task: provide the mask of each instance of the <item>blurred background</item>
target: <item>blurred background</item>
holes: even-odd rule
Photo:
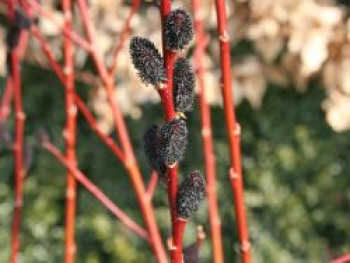
[[[227,0],[234,77],[233,82],[238,117],[242,127],[242,145],[246,201],[254,262],[284,263],[295,262],[324,262],[350,251],[350,131],[350,12],[348,0]],[[47,128],[55,144],[64,149],[62,130],[64,126],[64,97],[63,88],[53,73],[37,41],[31,37],[22,68],[24,110],[27,115],[25,134],[25,161],[29,173],[25,181],[22,232],[21,263],[63,262],[64,215],[66,171],[55,159],[35,146],[35,132],[41,127]],[[103,262],[152,262],[151,250],[147,244],[128,231],[83,188],[79,188],[77,224],[78,262],[94,263]],[[223,111],[219,88],[219,51],[213,0],[201,1],[206,31],[211,38],[204,58],[206,87],[212,107],[218,178],[218,188],[226,262],[238,262],[237,234],[232,206],[232,197],[227,174],[229,163]],[[120,105],[125,115],[133,143],[145,180],[149,180],[149,173],[142,147],[142,134],[151,123],[162,123],[163,114],[156,91],[140,82],[130,61],[127,45],[120,53],[115,77]],[[107,147],[102,144],[80,116],[77,150],[80,168],[131,216],[143,224],[136,200],[124,170]],[[0,130],[0,262],[8,262],[13,202],[13,158],[6,141],[11,140],[14,118],[10,118]],[[104,53],[106,64],[111,64],[113,49],[119,42],[119,37],[132,2],[119,0],[89,0],[98,36],[99,49]],[[98,118],[100,127],[115,138],[111,113],[91,60],[82,49],[76,48],[77,90],[88,102]],[[159,12],[153,1],[144,1],[132,21],[132,35],[147,36],[160,47]],[[204,170],[200,132],[200,120],[197,103],[195,111],[188,115],[190,139],[187,155],[181,167],[181,174],[186,174],[195,169]],[[170,221],[165,189],[158,185],[154,199],[157,219],[164,238],[169,237]],[[62,61],[62,36],[59,29],[47,19],[38,18],[38,26],[48,40],[58,59]],[[5,60],[6,48],[4,41],[7,29],[6,6],[0,3],[0,94],[4,89],[6,79]],[[185,246],[194,243],[196,224],[202,224],[209,237],[208,208],[204,205],[190,223],[185,236]],[[59,1],[45,0],[41,5],[58,20],[64,22]],[[207,237],[200,251],[202,262],[211,262],[210,241]],[[174,1],[174,7],[182,7],[192,12],[190,0]],[[84,33],[79,16],[75,16],[74,27],[80,34]],[[191,56],[196,41],[185,51]]]

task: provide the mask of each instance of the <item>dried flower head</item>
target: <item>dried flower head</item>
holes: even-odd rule
[[[144,147],[150,168],[158,173],[159,177],[165,179],[167,168],[161,155],[160,154],[159,148],[160,140],[160,128],[158,125],[154,124],[146,131],[143,138],[144,140]]]
[[[178,216],[182,218],[187,219],[195,212],[197,211],[201,203],[204,198],[205,190],[205,182],[203,177],[199,171],[195,171],[190,174],[190,176],[183,181],[179,187],[177,198],[176,203],[177,201],[177,210]]]
[[[163,125],[160,131],[161,142],[160,153],[166,165],[172,165],[181,160],[182,160],[187,146],[188,134],[186,123],[183,119],[179,119],[175,118],[175,119]]]
[[[140,77],[144,83],[149,84],[155,85],[155,86],[161,82],[167,82],[166,72],[164,67],[163,60],[156,47],[151,41],[146,38],[138,37],[134,37],[130,42],[130,53],[133,65],[138,71]]]
[[[165,44],[168,49],[172,50],[176,50],[183,49],[192,40],[193,36],[193,31],[192,22],[187,12],[181,9],[176,9],[171,12],[167,17],[164,23],[164,32]]]
[[[173,94],[175,109],[178,112],[188,112],[192,110],[193,106],[194,98],[195,78],[194,71],[187,58],[181,57],[176,60],[174,71],[174,83]]]

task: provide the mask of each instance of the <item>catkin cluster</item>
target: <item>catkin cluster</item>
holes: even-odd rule
[[[145,151],[150,168],[158,173],[160,178],[167,182],[168,178],[167,173],[168,167],[172,167],[183,159],[188,143],[188,131],[186,123],[185,113],[193,109],[194,98],[195,78],[194,71],[187,57],[179,56],[175,62],[173,77],[173,98],[174,108],[177,114],[175,118],[161,126],[156,124],[151,125],[145,133],[143,138]],[[167,76],[163,58],[160,53],[152,42],[146,38],[140,37],[133,37],[130,43],[130,53],[132,62],[141,80],[146,84],[153,85],[156,89],[167,88]],[[176,9],[169,13],[164,22],[163,31],[165,48],[174,52],[182,49],[190,43],[193,37],[192,21],[186,11],[180,9]],[[197,171],[192,173],[180,185],[177,197],[177,210],[179,216],[185,219],[189,218],[191,214],[197,210],[204,196],[205,183],[201,174]]]

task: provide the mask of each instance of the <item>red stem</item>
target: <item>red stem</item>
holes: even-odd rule
[[[243,186],[241,160],[240,137],[241,132],[239,124],[236,121],[231,82],[231,71],[230,48],[229,36],[227,29],[227,17],[225,7],[225,0],[216,0],[217,23],[218,21],[217,29],[220,41],[220,57],[222,77],[221,81],[225,115],[226,126],[229,139],[230,159],[230,166],[231,164],[230,175],[231,186],[233,193],[235,202],[234,203],[234,208],[236,216],[240,247],[242,252],[241,257],[242,262],[247,263],[251,262],[251,252],[247,224],[243,192]]]
[[[168,81],[164,88],[159,90],[159,94],[161,98],[165,116],[165,121],[168,122],[174,118],[176,114],[174,108],[173,97],[172,93],[173,87],[173,71],[176,57],[176,53],[166,48],[163,34],[164,22],[167,16],[171,11],[171,0],[161,0],[160,5],[160,9],[162,25],[163,51],[164,63],[167,73],[167,77]],[[177,174],[178,166],[177,164],[173,167],[168,167],[168,174],[169,178],[168,185],[168,197],[170,209],[172,226],[172,234],[173,246],[171,249],[171,263],[180,263],[183,261],[182,248],[182,233],[178,231],[181,228],[177,219],[176,204],[176,197],[178,189],[178,178]]]
[[[36,11],[42,16],[47,18],[57,26],[57,27],[62,29],[62,33],[66,36],[67,36],[79,46],[87,51],[91,51],[92,48],[90,44],[84,39],[80,36],[74,31],[63,26],[60,23],[56,18],[52,16],[52,14],[48,12],[39,5],[36,0],[28,0],[24,2],[27,8],[30,7],[30,8],[35,10]]]
[[[8,78],[6,82],[6,86],[2,96],[1,104],[0,109],[0,122],[2,123],[6,121],[11,111],[11,103],[14,95],[13,86],[12,88],[11,78]]]
[[[38,26],[33,25],[31,29],[32,34],[34,35],[39,42],[51,66],[56,75],[60,80],[62,83],[63,85],[65,82],[65,76],[61,66],[60,65],[56,60],[54,55],[51,49],[43,35],[42,35],[37,27]]]
[[[23,197],[23,181],[24,177],[23,160],[23,139],[25,115],[23,111],[22,104],[20,69],[18,51],[19,51],[17,46],[10,52],[11,60],[11,66],[12,70],[10,74],[11,82],[13,86],[14,98],[15,120],[15,141],[13,149],[14,151],[14,165],[15,187],[15,201],[12,225],[11,255],[10,260],[11,263],[16,263],[18,259],[18,254],[20,247],[20,227]],[[17,4],[16,0],[8,0],[8,18],[10,23],[14,23],[14,9]]]
[[[350,262],[350,254],[345,254],[347,255],[344,255],[339,258],[333,260],[329,263],[343,263]]]
[[[176,233],[173,237],[173,243],[172,241],[173,247],[170,248],[172,257],[172,262],[176,262],[181,263],[183,262],[183,247],[182,243],[183,235],[184,234],[187,221],[188,220],[184,219],[177,217],[175,220],[175,225],[174,223],[175,228],[174,232]],[[175,253],[172,252],[175,251]]]
[[[109,71],[110,75],[114,75],[117,68],[118,56],[120,52],[123,48],[130,33],[131,25],[131,21],[134,15],[138,10],[140,6],[140,0],[133,0],[132,6],[127,18],[126,19],[125,23],[119,38],[120,38],[119,44],[117,45],[115,49],[113,62],[112,66]]]
[[[11,103],[13,99],[14,93],[11,81],[11,78],[8,78],[6,82],[6,87],[4,92],[3,93],[2,99],[0,105],[0,122],[5,122],[10,114],[11,112]],[[21,61],[23,57],[27,47],[28,39],[28,34],[26,31],[22,32],[21,32],[17,49],[17,52],[18,60]],[[11,75],[10,71],[8,74]]]
[[[75,163],[71,163],[56,147],[49,142],[45,141],[43,145],[44,148],[57,158],[58,161],[68,169],[72,176],[74,176],[76,180],[80,183],[95,197],[127,227],[141,237],[148,240],[149,238],[147,232],[133,220],[128,216],[116,205],[112,201],[94,184],[77,168]]]
[[[147,198],[152,199],[153,196],[157,185],[158,183],[158,176],[156,172],[154,171],[151,173],[151,177],[147,187]]]
[[[63,70],[65,77],[65,99],[66,125],[63,133],[65,140],[67,161],[72,165],[77,165],[75,148],[76,142],[76,125],[77,111],[74,99],[74,91],[75,87],[74,80],[74,55],[73,44],[69,38],[65,35],[64,40],[64,70]],[[77,187],[77,182],[73,175],[67,170],[66,202],[65,227],[65,245],[64,249],[65,259],[65,263],[73,263],[75,260],[76,251],[75,232],[76,205]],[[63,0],[62,4],[65,21],[64,26],[67,30],[71,30],[72,24],[71,0]]]
[[[202,139],[203,147],[206,178],[206,190],[208,203],[211,234],[211,238],[213,255],[213,261],[216,263],[224,263],[224,258],[222,242],[221,223],[218,209],[218,205],[216,185],[216,162],[214,152],[213,139],[211,125],[211,113],[209,104],[207,98],[205,86],[203,77],[204,71],[202,58],[205,54],[205,37],[203,30],[202,20],[199,0],[194,0],[192,1],[195,20],[196,49],[194,55],[195,64],[197,72],[199,87],[199,93],[200,109],[202,129]]]
[[[104,133],[102,132],[97,123],[91,112],[89,110],[81,98],[76,94],[74,94],[74,98],[77,106],[79,110],[87,121],[92,129],[100,138],[111,150],[123,164],[125,161],[125,156],[118,145],[114,142],[114,140]]]

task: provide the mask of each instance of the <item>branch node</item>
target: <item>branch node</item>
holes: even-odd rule
[[[167,168],[173,169],[171,168],[175,168],[178,163],[179,162],[175,162],[175,163],[167,165],[169,167]]]
[[[230,168],[229,173],[230,180],[231,178],[232,180],[235,179],[239,178],[239,174],[233,171],[235,170],[232,168]]]
[[[63,73],[66,75],[69,75],[73,73],[73,68],[69,66],[65,66],[63,69]]]
[[[25,120],[26,116],[24,112],[22,111],[16,113],[16,118],[19,120]]]
[[[210,137],[211,135],[211,129],[207,127],[206,127],[202,129],[202,136],[205,137]]]
[[[240,246],[240,250],[243,252],[246,252],[250,250],[251,249],[251,245],[250,242],[245,240],[245,242],[244,240]]]
[[[219,38],[221,42],[225,42],[228,43],[230,39],[228,34],[226,30],[220,35],[220,37]]]

